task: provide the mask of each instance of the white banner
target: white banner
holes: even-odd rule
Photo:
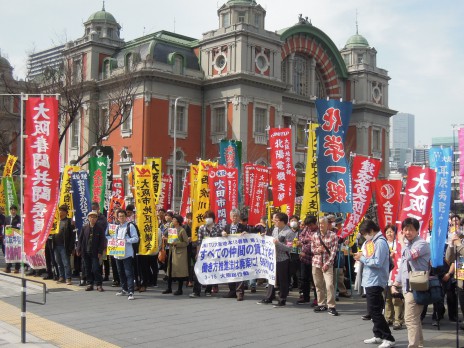
[[[203,240],[194,269],[199,282],[204,285],[208,285],[233,282],[263,278],[268,280],[269,284],[275,285],[276,255],[275,246],[272,237],[266,236],[262,237],[254,234],[247,234],[245,235],[230,235],[227,237],[222,237],[208,238]]]
[[[5,227],[5,236],[4,234],[5,242],[4,240],[5,246],[5,263],[18,263],[22,261],[21,255],[22,233],[19,229],[13,228],[10,226]]]

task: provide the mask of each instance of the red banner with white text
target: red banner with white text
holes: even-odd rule
[[[356,155],[353,160],[352,173],[352,202],[353,206],[352,213],[349,213],[342,229],[337,233],[341,239],[350,235],[355,229],[361,221],[365,214],[370,203],[372,196],[371,183],[377,178],[381,165],[381,160],[364,156]]]
[[[125,209],[125,197],[123,187],[123,182],[121,178],[114,178],[112,184],[112,191],[109,208],[108,215],[108,223],[116,223],[116,218],[114,211],[119,208]]]
[[[238,168],[230,168],[221,165],[215,168],[213,167],[209,168],[208,177],[210,208],[216,215],[217,224],[224,228],[226,224],[231,222],[230,217],[230,211],[233,209],[238,208]]]
[[[170,209],[171,209],[172,203],[171,204],[172,198],[172,184],[173,180],[172,175],[163,175],[162,178],[162,183],[161,194],[159,198],[159,202],[158,207],[165,209],[166,211]]]
[[[394,226],[397,220],[401,200],[400,193],[401,195],[402,181],[400,180],[378,180],[371,184],[374,190],[377,207],[377,219],[380,227],[383,233],[386,226],[390,224]]]
[[[243,189],[244,195],[244,205],[246,206],[250,206],[251,196],[252,182],[252,178],[251,174],[253,170],[254,166],[254,165],[250,163],[246,163],[243,165],[244,171],[244,178],[243,182],[244,190]]]
[[[58,111],[58,100],[54,97],[38,98],[29,98],[26,102],[26,132],[24,161],[25,165],[24,196],[24,224],[23,228],[24,234],[24,248],[26,255],[33,256],[42,249],[47,239],[53,223],[55,211],[58,203],[60,172],[59,174]]]
[[[271,174],[272,190],[274,206],[280,206],[285,204],[294,206],[296,183],[296,173],[293,166],[292,153],[292,133],[290,128],[273,128],[269,130],[271,162]]]
[[[267,191],[268,187],[269,176],[269,172],[268,168],[257,164],[251,172],[252,177],[253,175],[253,186],[251,190],[251,195],[249,215],[248,217],[249,219],[248,223],[253,226],[259,223],[261,218],[266,215],[266,202],[268,199]]]
[[[431,213],[431,209],[434,192],[436,176],[436,172],[433,169],[416,166],[410,166],[407,173],[408,177],[405,190],[405,196],[403,199],[399,221],[402,221],[408,217],[416,218],[420,224],[420,234],[421,238],[426,239],[428,230]]]

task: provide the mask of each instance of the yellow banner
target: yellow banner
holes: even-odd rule
[[[151,166],[152,172],[152,177],[154,193],[154,200],[155,208],[159,203],[159,198],[161,193],[162,183],[162,162],[161,158],[148,158],[146,161],[147,164]]]
[[[192,241],[197,241],[197,231],[200,226],[204,223],[204,214],[210,207],[209,195],[208,176],[208,172],[209,168],[213,168],[217,167],[217,162],[206,161],[200,160],[198,167],[198,175],[195,188],[194,195],[194,199],[192,205],[193,220],[192,223]]]
[[[317,166],[316,156],[317,146],[317,140],[315,131],[319,124],[311,123],[309,127],[308,140],[308,147],[307,158],[303,199],[300,216],[303,221],[305,217],[309,215],[317,215],[320,205],[320,198],[318,189]]]
[[[17,157],[10,154],[9,154],[4,168],[3,177],[11,177],[12,175],[14,166],[17,160]]]
[[[156,210],[154,202],[154,197],[152,175],[151,165],[136,165],[134,169],[136,208],[136,223],[140,233],[139,252],[140,255],[154,255],[158,248],[158,220],[156,214]]]
[[[71,176],[72,172],[78,172],[81,168],[78,166],[74,166],[66,165],[64,168],[63,174],[61,182],[60,197],[58,207],[62,205],[68,205],[68,213],[67,217],[73,219],[73,208],[72,195],[71,190],[72,192]],[[55,217],[50,234],[57,234],[59,231],[59,209],[56,209]]]
[[[6,204],[4,193],[2,180],[0,180],[0,207],[3,212],[5,212]]]
[[[191,205],[193,204],[195,197],[196,188],[197,184],[198,170],[199,170],[198,165],[195,165],[191,164],[190,167],[190,197]]]

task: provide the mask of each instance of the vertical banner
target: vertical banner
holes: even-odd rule
[[[10,208],[13,204],[14,205],[18,206],[18,201],[15,187],[13,179],[14,178],[10,176],[8,177],[3,177],[2,180],[2,185],[4,190],[5,208],[5,214],[6,216],[10,216]]]
[[[242,164],[242,142],[237,140],[230,140],[224,139],[220,141],[219,152],[220,157],[219,164],[231,169],[235,167],[238,171],[238,178],[241,182]],[[242,197],[241,183],[239,181],[239,189],[238,196],[241,201]]]
[[[432,216],[433,222],[431,244],[431,257],[432,267],[437,267],[443,265],[443,254],[448,231],[448,219],[450,210],[451,196],[451,175],[453,167],[453,153],[452,148],[440,148],[432,147],[429,151],[430,168],[436,170],[435,192],[434,193],[432,209]]]
[[[190,170],[187,170],[183,180],[182,199],[181,198],[180,215],[184,217],[185,217],[187,213],[191,211],[190,204],[190,190],[191,186],[189,181],[190,175]]]
[[[79,171],[80,168],[77,166],[72,166],[66,165],[63,170],[62,179],[61,178],[60,196],[58,206],[65,205],[68,207],[68,212],[67,217],[72,218],[74,214],[73,211],[72,191],[72,187],[71,178],[72,172]],[[57,208],[52,228],[49,234],[57,234],[59,231],[59,212]]]
[[[375,195],[375,199],[377,206],[377,219],[382,232],[388,224],[395,225],[397,221],[401,199],[402,180],[378,180],[372,183]]]
[[[190,178],[189,176],[190,184],[190,200],[192,206],[194,201],[197,187],[198,179],[198,174],[199,170],[198,165],[195,165],[191,164],[190,167]],[[192,210],[193,212],[193,208],[191,208]]]
[[[427,168],[416,166],[410,166],[407,173],[408,177],[400,215],[400,221],[402,221],[408,217],[416,218],[420,223],[420,236],[425,240],[427,236],[429,221],[431,214],[431,207],[434,193],[436,174],[434,170]]]
[[[291,140],[292,133],[290,128],[273,128],[269,131],[271,163],[271,172],[272,190],[274,205],[278,206],[286,204],[292,207],[294,206],[296,183],[296,173],[293,166],[292,153],[292,138]]]
[[[3,208],[3,211],[7,212],[6,211],[6,204],[5,200],[4,191],[2,180],[0,180],[0,208]]]
[[[304,220],[305,217],[309,215],[317,215],[320,207],[320,201],[318,189],[317,160],[316,162],[317,143],[316,130],[319,124],[310,123],[308,131],[308,142],[307,157],[305,175],[303,201],[302,201],[300,217]]]
[[[104,210],[108,211],[110,203],[112,191],[113,175],[113,166],[114,152],[112,146],[98,146],[96,149],[95,156],[98,158],[106,158],[107,160],[106,180],[105,183],[105,194],[104,209],[105,210],[101,209],[102,213]]]
[[[156,207],[159,203],[162,187],[162,159],[160,158],[150,158],[146,160],[146,163],[151,166],[152,174],[153,189],[154,197],[154,203]]]
[[[352,233],[359,224],[366,213],[368,207],[372,198],[371,184],[377,177],[379,173],[381,165],[381,160],[360,155],[356,155],[353,160],[352,175],[352,188],[353,186],[352,198],[353,204],[352,213],[347,215],[343,228],[337,233],[340,238],[345,238]]]
[[[106,177],[107,169],[108,159],[104,157],[90,157],[89,162],[90,194],[92,202],[99,202],[100,211],[103,212],[105,208]]]
[[[134,171],[135,176],[136,206],[136,222],[140,232],[139,253],[141,255],[154,255],[158,249],[158,220],[156,216],[156,208],[154,204],[154,196],[152,178],[151,165],[136,165]]]
[[[114,209],[117,207],[121,207],[119,208],[125,209],[125,197],[123,187],[123,182],[121,178],[116,178],[114,179],[113,180],[112,187],[112,191],[110,203],[107,219],[110,224],[116,222],[116,216],[114,216]]]
[[[346,157],[344,145],[346,135],[352,111],[352,102],[341,102],[337,100],[327,100],[318,99],[316,103],[319,124],[321,125],[316,131],[318,144],[317,157],[318,176],[320,189],[321,211],[327,212],[352,213],[352,194],[349,168]]]
[[[463,203],[464,201],[464,128],[460,128],[458,131],[458,143],[460,155],[459,166],[459,181],[460,199]]]
[[[200,160],[198,166],[198,173],[197,180],[196,189],[194,193],[194,198],[192,206],[193,219],[192,224],[192,240],[193,242],[197,241],[197,231],[200,226],[204,223],[204,213],[210,209],[210,204],[208,178],[208,173],[209,169],[217,167],[217,163],[208,161]]]
[[[251,198],[252,181],[251,174],[253,171],[254,165],[250,163],[246,163],[242,166],[244,167],[243,184],[244,204],[246,206],[250,206]]]
[[[71,172],[71,182],[73,194],[72,195],[74,210],[75,225],[79,232],[80,230],[81,232],[82,226],[88,222],[87,217],[88,214],[91,209],[91,204],[89,186],[89,174],[85,171],[81,171],[77,172]]]
[[[230,211],[233,209],[238,208],[238,170],[235,168],[229,168],[221,165],[216,168],[210,168],[208,174],[210,209],[214,212],[217,219],[217,224],[224,228],[226,224],[230,222]]]
[[[269,169],[263,166],[256,165],[252,171],[253,179],[253,186],[251,189],[251,194],[249,214],[249,219],[248,223],[253,226],[259,223],[261,217],[265,216],[266,212],[266,206],[269,177]]]
[[[173,180],[172,175],[166,175],[166,174],[162,176],[161,180],[161,193],[159,197],[159,202],[158,207],[168,210],[171,209],[172,203],[171,205],[172,197],[172,184]]]
[[[58,100],[54,97],[41,98],[29,98],[26,102],[26,132],[24,161],[25,169],[24,192],[24,248],[26,255],[34,255],[41,250],[47,239],[52,226],[59,193],[59,165],[58,161],[59,155],[58,132]]]
[[[3,173],[3,177],[11,177],[13,173],[14,166],[18,158],[17,157],[10,154],[9,153],[7,160],[5,164]]]

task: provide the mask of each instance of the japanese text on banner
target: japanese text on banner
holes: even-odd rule
[[[305,176],[303,200],[301,208],[301,212],[300,216],[303,218],[309,215],[315,215],[318,213],[320,206],[320,200],[318,186],[316,154],[317,150],[317,140],[315,131],[319,125],[311,122],[308,132],[308,146],[306,167],[305,172]]]

